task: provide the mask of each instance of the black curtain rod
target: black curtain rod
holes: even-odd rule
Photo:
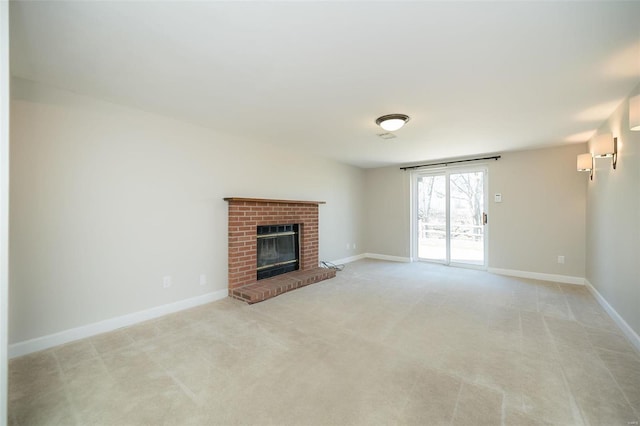
[[[450,164],[477,161],[493,159],[496,161],[502,157],[498,155],[499,156],[494,156],[479,158],[470,159],[453,161],[438,163],[427,164],[411,166],[402,167],[399,169],[404,170],[413,169],[425,167],[436,166],[442,166],[442,165],[446,166]]]

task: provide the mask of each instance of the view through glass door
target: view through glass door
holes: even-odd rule
[[[485,169],[466,169],[449,171],[422,173],[417,175],[416,189],[417,227],[417,254],[419,259],[444,263],[485,267],[486,240],[485,235],[486,218],[485,209],[486,198]]]

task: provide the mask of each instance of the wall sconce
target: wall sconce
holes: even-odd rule
[[[611,133],[608,133],[597,136],[594,142],[594,158],[613,158],[613,168],[615,171],[617,163],[617,138],[613,137]]]
[[[577,171],[582,172],[586,171],[590,172],[590,180],[593,180],[593,158],[591,153],[585,153],[577,156]]]
[[[631,131],[640,131],[640,94],[633,97],[629,99],[629,125]]]

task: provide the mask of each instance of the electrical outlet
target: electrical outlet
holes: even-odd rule
[[[171,287],[172,283],[172,277],[170,276],[164,276],[163,279],[163,288],[167,288]]]
[[[565,256],[559,255],[557,258],[558,265],[559,264],[564,264],[565,262]]]
[[[347,250],[350,249],[350,244],[348,243],[346,243],[346,248]]]
[[[200,277],[199,282],[200,286],[205,286],[207,282],[205,274],[201,274]]]
[[[353,243],[353,249],[356,249],[356,243]]]

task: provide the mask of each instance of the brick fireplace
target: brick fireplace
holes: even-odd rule
[[[251,303],[259,302],[306,285],[334,277],[336,270],[319,268],[318,217],[319,205],[325,203],[320,201],[302,201],[229,197],[224,199],[229,203],[228,224],[228,280],[229,296]],[[296,224],[299,230],[299,269],[288,273],[265,279],[257,280],[257,227],[262,226]]]

